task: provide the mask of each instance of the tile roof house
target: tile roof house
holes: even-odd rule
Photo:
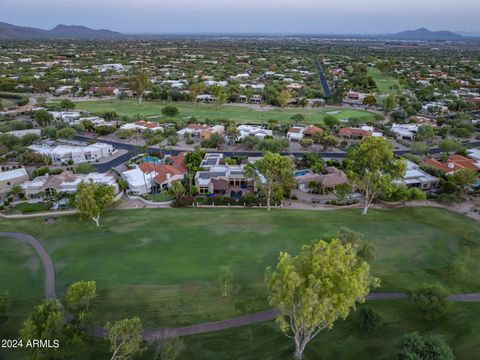
[[[294,126],[289,129],[286,135],[287,139],[292,142],[298,142],[305,137],[309,137],[316,133],[324,134],[323,133],[323,129],[320,128],[313,125],[310,125],[306,127]]]
[[[79,174],[75,174],[69,171],[64,171],[63,173],[56,175],[51,175],[47,174],[38,177],[30,181],[26,181],[21,185],[24,190],[25,194],[28,198],[38,197],[40,193],[54,190],[55,192],[75,193],[79,184],[83,181],[92,181],[96,183],[110,185],[115,188],[115,193],[118,193],[119,189],[116,180],[113,176],[102,173]]]
[[[134,169],[123,172],[122,176],[127,182],[132,193],[136,195],[143,195],[151,192],[154,187],[158,187],[162,190],[170,188],[173,182],[183,180],[187,171],[185,164],[185,153],[181,153],[178,155],[170,157],[171,164],[158,164],[151,162],[143,162]]]
[[[325,167],[326,174],[305,173],[307,174],[299,176],[295,178],[299,190],[307,192],[310,190],[308,184],[312,181],[321,183],[324,188],[333,190],[338,185],[347,183],[348,181],[346,174],[342,171],[333,166]]]
[[[451,155],[446,162],[441,162],[435,159],[428,159],[424,162],[428,165],[443,171],[448,175],[452,174],[462,169],[470,169],[478,173],[480,172],[480,164],[474,160],[464,157],[460,155]]]
[[[377,132],[374,131],[373,128],[368,127],[356,128],[347,127],[343,127],[339,130],[338,134],[340,138],[345,139],[351,140],[354,139],[361,139],[374,136],[375,137],[381,137],[382,135],[381,133]]]
[[[120,128],[126,130],[132,130],[143,131],[147,130],[158,131],[164,131],[164,128],[159,123],[140,120],[134,123],[128,123],[121,126]]]

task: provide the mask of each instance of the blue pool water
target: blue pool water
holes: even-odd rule
[[[303,169],[305,170],[298,170],[294,171],[294,176],[297,177],[306,175],[311,173],[311,170],[307,169]]]
[[[144,161],[147,162],[151,163],[160,164],[161,162],[161,160],[159,158],[150,156],[146,156],[148,157],[144,157]]]

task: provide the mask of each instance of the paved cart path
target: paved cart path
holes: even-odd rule
[[[159,339],[197,334],[223,330],[262,322],[274,319],[279,315],[279,310],[268,310],[224,320],[210,322],[175,328],[162,328],[145,330],[142,335],[146,341],[152,341]],[[24,233],[12,232],[0,232],[0,237],[14,238],[26,242],[32,246],[40,258],[45,272],[45,299],[58,299],[55,289],[55,275],[53,261],[40,241],[29,235]],[[408,294],[404,292],[380,292],[376,293],[370,293],[367,297],[367,301],[398,300],[408,299]],[[464,302],[480,302],[480,293],[469,293],[467,294],[456,294],[449,297],[451,301]],[[93,330],[92,335],[100,337],[105,336],[104,329],[99,326]]]

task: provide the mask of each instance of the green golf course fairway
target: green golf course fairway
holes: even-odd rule
[[[381,279],[381,288],[374,291],[405,291],[427,283],[439,282],[451,293],[480,292],[480,223],[443,209],[426,207],[389,210],[371,210],[367,216],[361,216],[358,209],[323,211],[274,210],[270,213],[264,210],[238,209],[146,209],[105,211],[98,229],[92,222],[73,216],[57,217],[55,224],[45,224],[43,218],[0,220],[1,230],[24,232],[39,239],[53,258],[57,280],[56,288],[61,297],[69,284],[79,280],[96,280],[99,295],[94,306],[99,324],[132,316],[140,316],[145,328],[186,325],[223,319],[268,309],[263,277],[265,267],[275,264],[280,250],[296,254],[303,244],[334,235],[344,226],[363,233],[376,247],[377,257],[371,264],[373,274]],[[387,358],[391,358],[399,338],[404,332],[418,330],[444,334],[461,359],[473,359],[480,351],[480,342],[477,335],[480,328],[480,304],[457,303],[451,306],[448,317],[436,323],[425,323],[408,300],[370,303],[384,318],[384,329],[373,335],[361,334],[353,315],[330,331],[322,333],[308,349],[307,359],[348,359],[354,356],[365,360],[376,349]],[[288,359],[292,348],[290,340],[279,333],[273,322],[224,331],[186,337],[187,349],[184,359],[211,359],[217,350],[219,359]],[[13,302],[31,304],[42,299],[43,277],[41,266],[34,267],[36,259],[26,261],[26,244],[18,242],[19,250],[15,251],[13,240],[0,238],[2,244],[0,274]],[[222,299],[218,282],[220,267],[228,264],[234,273],[234,288],[228,298]],[[17,320],[26,316],[26,306],[12,310]],[[107,346],[101,341],[96,341],[97,346],[89,350],[104,353]],[[4,332],[11,334],[19,321],[12,321]],[[15,272],[13,264],[19,264]]]
[[[140,104],[135,100],[94,100],[96,101],[76,102],[76,108],[94,113],[99,112],[114,111],[121,115],[126,115],[132,118],[143,118],[147,116],[162,116],[161,109],[169,104],[178,108],[179,112],[178,118],[194,116],[200,121],[204,121],[206,118],[215,119],[228,119],[233,120],[239,123],[267,123],[268,120],[274,119],[280,122],[291,122],[292,115],[300,113],[305,115],[307,123],[320,123],[328,112],[334,112],[339,119],[359,118],[363,121],[375,121],[375,114],[364,110],[335,108],[290,108],[286,109],[276,108],[269,110],[266,109],[261,111],[246,107],[230,105],[222,105],[216,108],[215,105],[199,103],[195,105],[191,103],[183,102],[178,102],[170,103],[158,100],[148,101],[144,101]],[[155,121],[161,121],[161,118],[156,118]]]

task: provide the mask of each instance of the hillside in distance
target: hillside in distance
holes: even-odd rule
[[[84,26],[74,25],[58,25],[50,30],[45,30],[37,28],[20,26],[0,22],[0,39],[11,40],[36,39],[87,39],[91,40],[98,39],[120,39],[126,37],[122,33],[104,29],[95,30]]]

